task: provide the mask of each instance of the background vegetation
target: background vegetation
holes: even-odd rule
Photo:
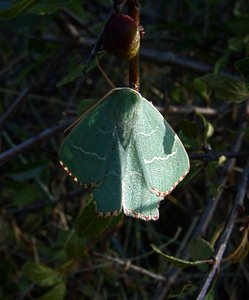
[[[145,30],[140,56],[141,93],[156,105],[181,138],[191,158],[191,172],[184,181],[160,206],[160,219],[156,222],[146,222],[123,216],[103,220],[95,216],[91,195],[75,184],[58,164],[58,149],[65,135],[63,131],[74,118],[106,93],[110,87],[90,55],[112,8],[112,1],[49,0],[30,0],[11,2],[5,0],[0,2],[0,80],[1,175],[0,192],[0,299],[205,299],[248,299],[249,276],[247,254],[249,249],[247,237],[248,231],[248,202],[247,186],[249,169],[248,160],[249,135],[248,127],[249,13],[248,0],[159,1],[141,0],[141,23]],[[128,86],[128,63],[109,56],[101,50],[99,54],[102,68],[116,86]],[[195,266],[192,262],[209,258],[209,264]],[[164,257],[158,253],[159,249],[168,256]]]

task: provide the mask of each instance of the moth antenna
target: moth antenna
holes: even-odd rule
[[[95,61],[96,59],[96,64],[99,70],[104,78],[111,87],[112,89],[116,88],[116,87],[112,81],[110,79],[102,67],[99,60],[97,56],[96,55]]]
[[[105,95],[101,98],[86,111],[80,116],[75,119],[72,124],[69,125],[64,131],[64,133],[68,132],[70,130],[84,118],[85,118],[87,114],[88,114],[102,102],[106,98],[112,93],[113,89],[111,90]],[[113,86],[115,90],[115,86],[113,84]]]

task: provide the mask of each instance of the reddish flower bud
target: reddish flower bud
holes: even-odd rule
[[[140,36],[139,27],[137,23],[129,16],[121,13],[113,14],[106,24],[103,35],[103,45],[104,49],[108,51],[111,54],[121,59],[129,60],[133,58],[138,52],[140,44]]]

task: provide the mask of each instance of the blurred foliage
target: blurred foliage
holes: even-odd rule
[[[246,156],[237,156],[236,165],[229,176],[223,195],[205,232],[196,237],[194,232],[207,204],[221,189],[219,180],[224,174],[225,155],[213,160],[199,159],[191,162],[191,172],[184,181],[160,206],[160,220],[149,223],[120,215],[116,217],[102,218],[95,215],[91,194],[83,190],[68,177],[58,163],[57,153],[64,136],[62,129],[40,143],[36,143],[13,156],[1,165],[0,236],[0,299],[166,299],[163,293],[168,281],[163,282],[151,276],[157,274],[168,280],[175,270],[174,262],[190,263],[191,267],[182,269],[169,290],[167,299],[195,299],[208,269],[192,265],[197,260],[210,258],[221,228],[234,201],[239,177],[245,164]],[[235,141],[241,130],[241,124],[248,115],[249,25],[249,9],[247,0],[157,1],[141,0],[141,21],[146,33],[142,43],[142,49],[157,50],[159,54],[169,51],[198,64],[210,64],[213,70],[212,74],[203,74],[186,67],[184,58],[178,65],[161,63],[156,63],[145,56],[141,61],[141,93],[158,107],[179,135],[189,153],[231,152]],[[1,160],[8,150],[18,150],[17,146],[64,121],[74,117],[102,97],[110,88],[93,60],[87,65],[93,42],[100,34],[112,5],[112,1],[46,0],[27,0],[15,1],[5,0],[0,2],[0,20],[1,24],[0,41],[0,94]],[[237,223],[215,286],[208,294],[206,299],[248,299],[248,229],[240,230]],[[128,86],[128,64],[100,52],[101,67],[116,86]],[[27,88],[27,93],[6,118],[6,112]],[[249,143],[247,126],[241,151],[248,151]],[[151,245],[163,254],[166,258],[152,251]],[[124,264],[112,261],[110,257],[119,258]],[[247,214],[248,206],[246,202],[242,217]],[[75,29],[80,33],[77,39],[74,35]],[[186,107],[195,107],[189,112]],[[213,108],[213,114],[206,113]],[[200,113],[196,108],[203,108]]]

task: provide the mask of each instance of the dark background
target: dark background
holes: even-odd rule
[[[79,114],[84,111],[111,89],[92,59],[88,71],[79,77],[79,66],[84,66],[88,60],[94,43],[99,36],[112,7],[112,1],[62,1],[39,1],[21,13],[15,13],[12,18],[0,18],[0,126],[1,130],[0,217],[0,299],[119,299],[196,299],[208,273],[208,268],[192,267],[180,269],[153,251],[150,244],[154,244],[167,254],[191,260],[210,258],[220,246],[216,239],[227,225],[225,223],[235,202],[236,196],[242,189],[240,181],[248,157],[247,96],[238,102],[235,94],[221,97],[201,84],[198,78],[208,73],[224,74],[236,81],[240,75],[234,64],[249,55],[249,11],[247,1],[197,1],[177,0],[141,1],[141,23],[146,33],[141,43],[140,66],[140,91],[144,97],[153,102],[182,139],[191,159],[191,172],[186,178],[160,206],[160,219],[156,222],[146,222],[127,217],[122,217],[102,232],[94,227],[97,223],[91,204],[91,195],[75,184],[58,164],[58,149],[65,135],[62,130]],[[240,211],[224,257],[228,257],[235,249],[239,249],[235,257],[221,263],[217,280],[206,299],[247,299],[249,278],[247,254],[248,250],[247,233],[247,203]],[[100,64],[115,86],[128,86],[128,62],[119,60],[99,50]],[[79,211],[90,202],[87,214],[81,225],[74,227]],[[218,89],[227,91],[232,85],[218,81]],[[61,81],[69,74],[72,80],[64,86]],[[0,8],[8,7],[8,1],[3,1]],[[220,155],[227,154],[227,161]],[[231,157],[235,159],[230,167]]]

